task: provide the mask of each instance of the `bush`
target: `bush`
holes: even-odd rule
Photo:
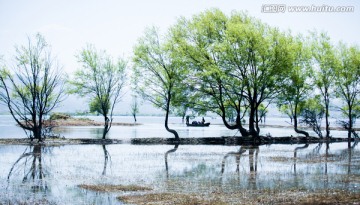
[[[62,120],[66,120],[70,118],[71,118],[71,116],[67,114],[63,113],[52,113],[50,116],[50,120],[57,120],[61,119]]]

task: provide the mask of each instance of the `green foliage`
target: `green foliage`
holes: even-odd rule
[[[301,114],[302,120],[299,122],[303,123],[312,128],[315,133],[317,133],[320,138],[323,138],[323,135],[321,131],[321,125],[322,117],[323,119],[325,113],[325,109],[321,102],[321,95],[317,95],[313,98],[311,98],[306,101],[304,106],[305,108],[301,111],[300,116]]]
[[[72,117],[68,114],[64,113],[55,112],[50,114],[50,118],[48,119],[53,120],[60,120],[58,119],[62,120],[66,120]]]
[[[297,119],[297,115],[299,115],[305,107],[305,102],[309,97],[310,92],[312,89],[310,82],[311,71],[310,62],[311,55],[309,47],[303,42],[307,42],[300,36],[295,38],[289,37],[287,46],[290,54],[288,56],[289,67],[287,70],[286,76],[281,86],[281,91],[277,98],[277,103],[279,108],[281,112],[287,115],[292,119],[294,118]]]
[[[134,50],[134,63],[133,72],[138,80],[138,84],[137,93],[145,99],[151,102],[155,106],[164,110],[167,110],[167,102],[170,98],[170,104],[176,104],[182,96],[183,85],[180,83],[186,76],[187,69],[183,67],[180,60],[181,56],[174,55],[174,49],[173,45],[169,40],[161,38],[155,28],[148,28],[144,37],[139,40]]]
[[[134,49],[134,72],[138,77],[139,81],[137,93],[145,99],[152,103],[155,106],[164,110],[165,112],[165,128],[170,132],[174,134],[176,140],[180,138],[175,130],[169,129],[168,124],[168,118],[171,106],[176,105],[179,99],[184,99],[182,90],[184,90],[185,85],[181,83],[187,73],[187,69],[183,65],[181,60],[182,56],[178,55],[175,55],[176,51],[173,42],[166,38],[162,39],[155,28],[149,28],[145,33],[144,37],[140,38]]]
[[[338,47],[338,56],[339,64],[335,72],[335,81],[336,89],[335,89],[337,97],[341,99],[344,105],[340,108],[342,112],[343,116],[348,118],[347,126],[348,124],[349,138],[351,135],[352,129],[356,119],[360,117],[360,102],[359,98],[360,92],[360,49],[355,46],[347,46],[341,43]]]
[[[82,67],[75,72],[74,78],[69,81],[69,85],[68,92],[72,94],[76,94],[83,97],[87,97],[90,101],[90,112],[98,112],[104,116],[104,128],[103,139],[111,127],[113,111],[116,105],[121,99],[121,92],[125,84],[126,71],[125,73],[127,62],[120,58],[115,61],[104,51],[99,51],[92,45],[87,45],[87,47],[81,50],[77,57],[82,66]]]
[[[90,113],[95,113],[103,115],[107,115],[107,113],[110,109],[110,101],[106,100],[107,104],[105,104],[105,108],[103,108],[103,104],[100,99],[101,98],[95,98],[91,100],[89,104],[89,109]]]
[[[91,112],[97,112],[105,116],[111,115],[115,106],[121,99],[121,92],[125,84],[125,77],[126,61],[120,58],[115,61],[104,51],[99,51],[92,45],[87,45],[87,47],[82,50],[77,57],[80,64],[82,64],[82,68],[76,71],[73,79],[69,81],[70,86],[67,91],[72,94],[76,94],[90,99],[90,106]]]
[[[172,27],[171,32],[173,40],[188,68],[191,68],[186,82],[190,91],[188,97],[191,107],[197,110],[214,112],[220,115],[224,119],[228,113],[236,112],[237,118],[242,118],[249,108],[249,128],[254,136],[259,133],[259,128],[255,131],[254,125],[259,121],[259,106],[266,100],[270,101],[279,93],[282,83],[285,79],[285,75],[290,66],[289,57],[289,49],[287,45],[290,37],[267,25],[256,19],[250,17],[244,13],[233,13],[228,17],[218,9],[212,9],[194,16],[190,20],[180,19],[176,25]]]
[[[309,38],[293,35],[289,32],[282,32],[242,12],[234,12],[228,16],[217,9],[211,9],[193,16],[189,19],[181,18],[169,30],[166,36],[159,36],[158,31],[153,28],[146,31],[144,37],[140,39],[134,50],[134,75],[139,81],[137,93],[158,107],[168,111],[170,103],[174,112],[183,115],[189,109],[202,113],[213,112],[221,116],[226,126],[230,129],[239,129],[242,135],[258,136],[260,132],[258,122],[266,112],[266,106],[275,100],[280,110],[296,121],[293,126],[297,130],[297,117],[313,118],[318,122],[325,114],[326,122],[327,138],[329,134],[329,111],[330,101],[336,89],[338,97],[345,96],[344,90],[359,89],[358,73],[360,73],[358,47],[345,48],[346,52],[342,51],[342,59],[326,34],[313,32]],[[241,120],[248,114],[248,131],[242,126]],[[237,118],[234,126],[227,123],[228,118]],[[355,110],[348,106],[343,108],[343,112]],[[357,95],[351,99],[355,103],[359,102]],[[346,89],[345,85],[352,85]]]
[[[334,85],[335,81],[335,70],[339,63],[336,55],[334,47],[332,44],[328,35],[324,33],[320,33],[312,32],[312,44],[313,68],[313,75],[312,75],[315,86],[317,87],[321,94],[323,99],[322,102],[325,109],[325,117],[326,123],[325,121],[326,131],[326,137],[330,137],[330,127],[329,118],[330,114],[329,112],[330,100],[333,96]]]
[[[136,116],[139,112],[139,105],[138,98],[135,94],[132,99],[131,108],[131,113],[134,118],[135,123],[137,120],[136,121]]]
[[[321,97],[320,95],[316,95],[316,96],[307,100],[306,101],[304,105],[305,108],[306,106],[306,109],[311,110],[317,113],[324,113],[324,107],[321,102]]]

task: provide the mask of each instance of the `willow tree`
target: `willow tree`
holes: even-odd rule
[[[89,45],[82,50],[78,56],[78,60],[82,65],[82,67],[76,71],[73,78],[69,81],[70,85],[69,92],[88,98],[90,101],[90,110],[100,113],[104,118],[104,128],[102,137],[104,140],[111,127],[113,119],[113,114],[116,104],[120,102],[123,88],[125,84],[125,77],[126,61],[120,58],[115,61],[104,51],[97,51],[93,45]]]
[[[337,62],[335,54],[334,46],[331,44],[330,37],[324,33],[318,34],[313,32],[312,37],[313,38],[312,45],[312,53],[314,62],[313,69],[313,78],[315,85],[318,89],[322,97],[322,103],[324,107],[325,111],[325,124],[326,138],[330,138],[330,125],[329,118],[330,116],[329,111],[331,95],[333,93],[334,89],[333,89],[335,81],[335,69],[337,65]]]
[[[244,98],[249,110],[249,134],[254,137],[258,137],[260,133],[259,123],[260,119],[259,110],[259,105],[264,104],[271,103],[276,97],[282,89],[282,85],[285,79],[291,64],[290,57],[291,51],[288,46],[289,36],[269,26],[258,20],[241,13],[234,13],[227,24],[225,48],[225,52],[223,52],[224,65],[227,74],[231,76],[234,85],[239,85],[236,87],[232,86],[232,93],[237,93]]]
[[[360,117],[360,98],[359,100],[360,92],[360,48],[353,46],[347,46],[343,44],[339,44],[339,61],[340,63],[336,70],[335,74],[336,90],[337,96],[344,102],[344,106],[341,108],[342,114],[348,118],[347,126],[345,126],[348,131],[348,136],[349,142],[353,131],[353,126],[355,122],[356,118]]]
[[[289,59],[291,62],[290,67],[288,70],[287,77],[282,86],[282,91],[278,97],[277,104],[281,111],[286,114],[290,117],[294,127],[295,132],[305,135],[307,137],[309,137],[309,133],[305,131],[298,128],[298,124],[299,122],[298,117],[305,107],[306,101],[309,97],[312,87],[310,83],[310,77],[311,71],[309,66],[311,54],[307,46],[304,42],[307,42],[301,37],[297,37],[295,38],[291,38],[291,41],[287,44],[290,48],[290,52]]]
[[[131,115],[132,115],[134,119],[134,123],[138,122],[137,121],[136,116],[139,112],[139,109],[140,103],[138,99],[138,94],[136,92],[138,89],[139,78],[139,74],[133,72],[131,76],[131,83],[132,97],[132,101],[130,105]]]
[[[37,34],[34,39],[28,38],[28,45],[16,47],[16,65],[10,69],[3,68],[0,72],[0,101],[7,106],[12,116],[19,126],[29,133],[30,139],[36,139],[41,141],[46,137],[44,131],[48,125],[43,122],[45,118],[62,100],[64,96],[64,75],[55,60],[51,56],[50,47],[45,40],[43,36]]]
[[[218,49],[224,37],[225,26],[228,19],[220,10],[214,10],[201,13],[201,14],[193,16],[193,18],[189,20],[182,18],[171,28],[171,32],[173,40],[176,43],[178,55],[181,55],[184,62],[190,70],[185,82],[188,86],[188,106],[197,111],[198,112],[203,112],[210,111],[218,114],[222,119],[225,126],[229,129],[236,129],[245,130],[241,125],[231,125],[227,120],[227,115],[229,109],[233,109],[230,105],[228,96],[225,93],[224,81],[226,83],[227,75],[219,64],[220,53]]]
[[[144,99],[150,102],[155,106],[165,111],[165,127],[167,131],[173,134],[176,140],[179,140],[179,134],[174,130],[169,128],[168,123],[169,114],[172,106],[174,105],[182,89],[182,85],[181,81],[186,77],[186,69],[182,65],[180,60],[181,56],[174,55],[174,44],[168,39],[159,35],[159,31],[155,28],[150,28],[146,30],[144,37],[139,39],[134,49],[134,69],[138,76],[139,81],[138,92]]]
[[[219,10],[215,9],[206,11],[198,15],[193,16],[191,20],[181,19],[174,28],[177,45],[182,51],[183,59],[192,70],[189,79],[190,87],[194,94],[194,102],[195,106],[215,112],[221,116],[226,127],[230,129],[239,129],[242,136],[249,136],[258,137],[260,132],[259,123],[260,119],[259,110],[259,106],[266,101],[269,102],[278,94],[287,68],[287,63],[286,36],[282,33],[253,18],[243,13],[233,13],[229,18]],[[236,113],[236,120],[235,124],[228,123],[226,117],[227,113]],[[249,113],[249,125],[248,130],[243,126],[241,120],[244,117],[245,113]]]

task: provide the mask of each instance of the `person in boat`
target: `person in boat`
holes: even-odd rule
[[[205,120],[203,116],[202,119],[201,124],[205,124]]]
[[[186,116],[186,124],[189,124],[189,120],[190,116]]]

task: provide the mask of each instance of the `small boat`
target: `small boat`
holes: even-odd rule
[[[210,122],[206,123],[186,123],[187,126],[192,127],[208,127],[210,124]]]

